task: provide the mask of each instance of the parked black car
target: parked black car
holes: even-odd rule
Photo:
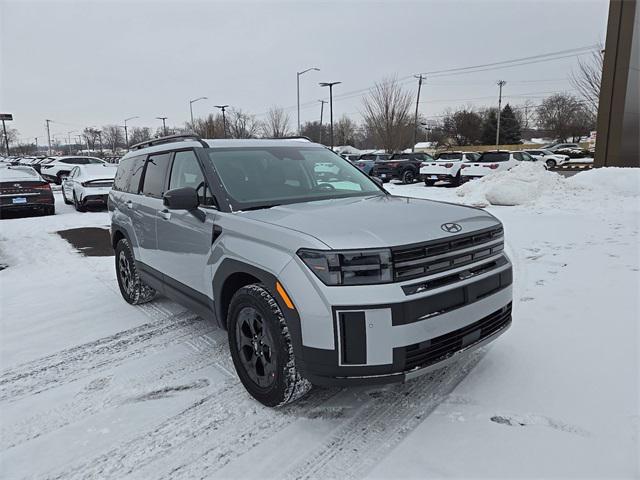
[[[51,215],[55,213],[55,208],[54,197],[50,186],[33,168],[26,166],[9,166],[5,167],[0,167],[0,217],[9,212],[20,211],[38,211],[46,215]]]
[[[401,180],[405,184],[410,184],[420,179],[420,169],[422,162],[434,161],[432,156],[424,152],[415,152],[413,153],[399,153],[393,154],[389,160],[377,161],[374,165],[370,174],[379,178],[385,183],[393,179]]]

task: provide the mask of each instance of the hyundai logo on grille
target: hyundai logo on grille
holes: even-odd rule
[[[459,232],[463,229],[462,228],[459,224],[455,223],[445,223],[441,225],[441,229],[446,232],[451,233],[455,233]]]

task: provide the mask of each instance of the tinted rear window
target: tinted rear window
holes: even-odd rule
[[[436,156],[437,161],[438,160],[461,160],[462,158],[462,154],[460,153],[442,153]]]
[[[113,189],[116,190],[135,194],[139,193],[139,189],[140,181],[144,165],[145,156],[125,158],[120,163],[114,181]]]
[[[509,152],[486,152],[488,153],[483,153],[477,161],[480,162],[488,162],[488,163],[508,161],[509,159]]]
[[[147,161],[144,177],[143,194],[161,199],[165,189],[166,179],[166,175],[172,156],[172,152],[154,155],[150,155]]]

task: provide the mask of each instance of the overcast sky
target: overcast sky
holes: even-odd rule
[[[19,129],[22,140],[45,139],[44,119],[53,119],[52,132],[59,134],[89,126],[123,123],[124,118],[139,115],[129,124],[156,127],[162,123],[154,117],[167,116],[169,125],[181,125],[189,119],[189,99],[205,95],[210,99],[193,104],[195,116],[211,113],[215,104],[226,103],[261,116],[272,104],[290,108],[292,127],[296,121],[296,72],[314,66],[322,70],[301,76],[302,121],[319,119],[320,105],[317,101],[328,94],[317,85],[321,81],[343,81],[334,90],[334,119],[346,114],[359,121],[362,99],[358,92],[389,76],[406,77],[413,74],[502,61],[591,45],[604,41],[608,8],[607,0],[573,1],[459,1],[309,2],[144,2],[140,1],[46,2],[0,0],[0,111],[15,114],[11,126]],[[538,101],[550,92],[573,90],[567,78],[577,61],[577,56],[559,60],[465,74],[428,77],[422,92],[421,113],[427,117],[439,115],[444,108],[470,104],[480,106],[496,103],[496,80],[506,79],[505,99],[515,105],[527,99]],[[407,88],[416,89],[416,80],[406,80]]]

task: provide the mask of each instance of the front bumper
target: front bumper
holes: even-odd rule
[[[293,299],[301,318],[287,318],[287,322],[298,321],[299,327],[291,330],[299,333],[300,338],[294,342],[297,363],[306,378],[314,384],[323,385],[376,384],[401,382],[440,367],[493,340],[506,331],[511,324],[512,280],[512,267],[506,256],[500,256],[500,263],[489,271],[456,283],[409,295],[407,288],[420,283],[420,279],[385,285],[349,287],[321,287],[315,289],[318,295],[311,295],[308,283],[294,273],[297,269],[290,264],[280,275],[281,281]]]

